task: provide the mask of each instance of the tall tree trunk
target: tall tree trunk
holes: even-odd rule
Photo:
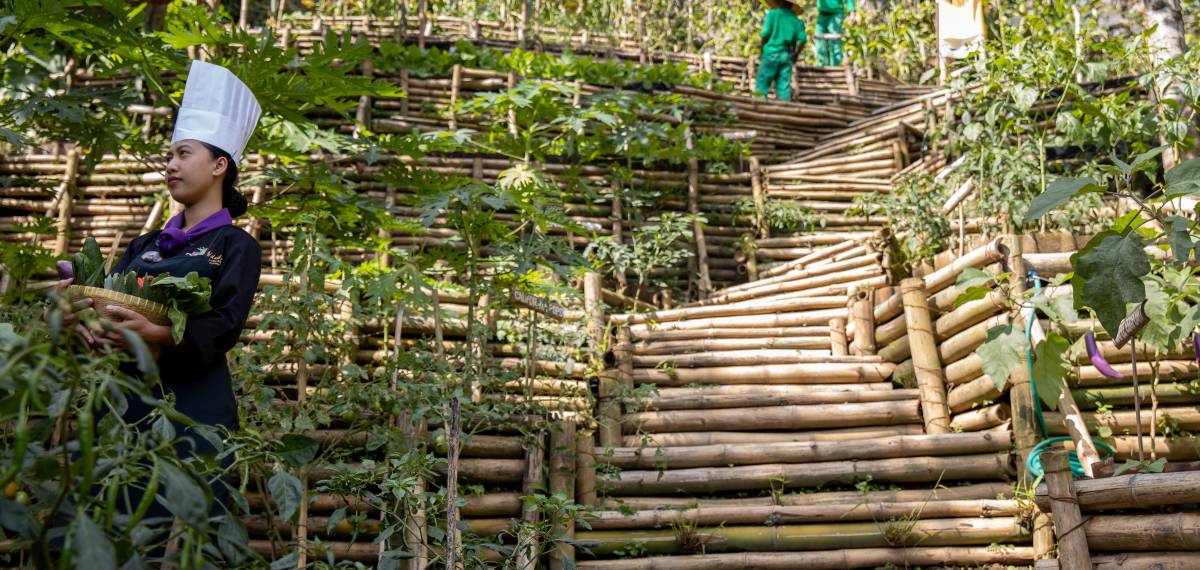
[[[1153,63],[1157,67],[1187,51],[1186,38],[1180,0],[1144,0],[1146,15],[1146,26],[1154,28],[1149,40],[1150,53]],[[1182,96],[1176,83],[1168,75],[1159,73],[1158,91],[1164,97],[1181,101]],[[1194,155],[1196,150],[1185,151],[1185,156],[1177,156],[1175,152],[1169,151],[1163,155],[1164,167],[1169,168],[1188,155]],[[1197,137],[1197,126],[1193,121],[1189,126],[1189,137]]]

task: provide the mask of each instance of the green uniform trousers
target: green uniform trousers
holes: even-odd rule
[[[791,83],[793,71],[793,63],[789,53],[780,51],[762,54],[759,67],[756,75],[755,92],[765,98],[769,92],[773,83],[774,85],[777,99],[781,101],[791,101]]]
[[[818,53],[818,62],[820,66],[842,66],[843,52],[843,41],[825,39],[820,36],[828,34],[841,34],[843,29],[843,21],[846,15],[842,12],[831,13],[825,12],[819,12],[816,22],[816,45]]]

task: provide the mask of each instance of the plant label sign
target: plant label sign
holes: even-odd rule
[[[563,319],[566,312],[565,308],[545,298],[515,289],[511,291],[511,298],[513,302],[521,306],[529,309],[557,319]]]

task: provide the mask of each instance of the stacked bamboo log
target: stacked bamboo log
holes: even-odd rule
[[[885,226],[886,216],[871,215],[861,202],[876,194],[891,192],[896,180],[917,168],[931,168],[944,159],[934,146],[926,151],[925,134],[951,96],[948,92],[940,91],[919,96],[899,104],[878,109],[868,116],[851,123],[845,130],[822,137],[813,148],[793,156],[784,162],[763,167],[761,184],[767,199],[780,205],[809,212],[817,221],[799,229],[783,227],[772,228],[769,244],[759,243],[761,254],[760,264],[769,266],[771,260],[788,260],[788,248],[800,247],[804,241],[828,232],[873,231]]]
[[[947,556],[937,563],[965,566],[994,559],[1029,564],[1029,530],[1023,526],[1006,480],[1014,473],[1010,452],[1013,434],[1007,429],[954,432],[931,413],[924,390],[897,388],[891,382],[894,366],[875,353],[877,303],[890,282],[876,247],[883,234],[871,233],[865,238],[815,248],[810,254],[762,273],[759,280],[717,291],[707,299],[675,309],[613,315],[610,319],[632,342],[617,352],[617,364],[608,373],[616,404],[596,413],[600,425],[595,460],[599,467],[600,511],[575,533],[587,543],[585,567],[773,567],[810,563],[832,568],[840,565],[904,563],[906,556]],[[869,491],[871,483],[906,487],[894,492]],[[943,274],[930,282],[943,288],[948,277]],[[961,487],[938,487],[952,481],[972,483]],[[1012,546],[984,554],[994,543]]]
[[[1196,537],[1195,529],[1200,526],[1200,516],[1193,510],[1199,499],[1200,471],[1148,473],[1072,481],[1065,451],[1056,451],[1042,455],[1046,471],[1046,482],[1037,488],[1036,499],[1041,510],[1054,512],[1054,524],[1059,543],[1058,558],[1039,560],[1035,567],[1040,570],[1086,568],[1195,568],[1200,562],[1200,541]]]

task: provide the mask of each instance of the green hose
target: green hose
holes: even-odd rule
[[[1034,447],[1030,452],[1026,462],[1026,472],[1035,479],[1042,478],[1044,471],[1040,456],[1043,451],[1060,442],[1071,441],[1070,437],[1060,437],[1047,438],[1048,434],[1041,403],[1036,384],[1033,380],[1033,361],[1031,335],[1033,320],[1037,316],[1035,307],[1030,307],[1027,317],[1025,334],[1027,341],[1027,366],[1037,422],[1043,440]],[[1068,455],[1071,472],[1075,478],[1081,478],[1086,475],[1075,451],[1070,451]],[[1107,457],[1115,456],[1115,449],[1097,440],[1092,441],[1097,449],[1107,453]],[[1041,287],[1036,272],[1030,271],[1029,276],[1033,279],[1035,289]]]
[[[1037,444],[1031,451],[1026,462],[1026,472],[1035,479],[1044,476],[1044,470],[1040,456],[1043,451],[1061,442],[1071,441],[1070,437],[1061,436],[1046,439]],[[1086,475],[1075,451],[1070,451],[1068,455],[1070,470],[1075,478],[1081,478]],[[1102,452],[1105,457],[1110,457],[1115,454],[1115,450],[1101,441],[1095,440],[1094,445]]]

